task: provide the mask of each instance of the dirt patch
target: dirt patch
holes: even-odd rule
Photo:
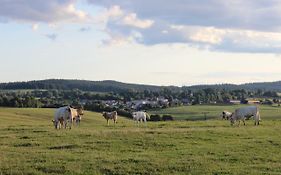
[[[36,169],[39,171],[49,174],[65,174],[66,172],[66,168],[63,166],[57,166],[55,167],[37,167]]]
[[[30,147],[39,146],[39,144],[31,143],[21,143],[19,144],[15,144],[14,147]]]
[[[57,146],[49,147],[50,150],[57,150],[68,149],[72,149],[79,148],[79,146],[77,145],[59,145],[61,146]]]

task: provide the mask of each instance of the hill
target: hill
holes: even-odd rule
[[[223,90],[221,89],[232,90],[242,89],[249,90],[256,90],[260,89],[266,91],[281,91],[281,81],[277,81],[275,82],[267,82],[251,83],[247,83],[238,85],[234,84],[224,84],[206,85],[197,85],[185,87],[185,88],[194,90],[210,88],[213,89]]]
[[[24,82],[19,82],[1,83],[0,85],[0,89],[5,90],[26,89],[52,89],[67,90],[78,89],[84,91],[108,92],[121,92],[130,90],[141,91],[147,90],[154,91],[158,91],[163,87],[159,86],[148,85],[136,84],[132,84],[119,82],[110,80],[100,81],[75,80],[57,79],[49,79],[45,80],[32,81]],[[177,87],[170,87],[176,89],[180,89]]]
[[[167,88],[173,91],[179,91],[183,88],[193,90],[204,89],[208,88],[222,90],[220,89],[233,90],[240,89],[251,90],[255,90],[260,89],[266,91],[281,91],[281,81],[272,82],[252,83],[248,83],[239,85],[233,84],[224,84],[204,85],[186,86],[182,87],[172,86],[162,86],[150,85],[138,84],[124,83],[116,81],[111,80],[99,81],[77,80],[55,79],[49,79],[45,80],[41,80],[22,82],[18,82],[0,83],[0,89],[5,90],[30,89],[50,89],[67,90],[78,89],[84,91],[107,92],[127,92],[128,90],[139,91],[149,90],[150,91],[159,91],[164,88]]]

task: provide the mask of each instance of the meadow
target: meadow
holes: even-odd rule
[[[80,126],[69,130],[55,130],[51,122],[53,117],[54,109],[0,108],[0,174],[102,174],[256,174],[281,174],[281,156],[280,152],[281,144],[281,112],[279,107],[261,107],[262,121],[260,126],[255,126],[253,121],[247,121],[247,126],[231,127],[228,121],[223,121],[215,117],[210,120],[202,121],[198,120],[194,121],[181,120],[166,122],[148,122],[147,126],[141,125],[137,127],[131,120],[120,117],[116,126],[111,122],[108,127],[100,113],[86,111]],[[189,116],[196,116],[196,111],[210,111],[211,116],[217,116],[222,109],[231,109],[238,106],[196,106],[192,108],[185,107],[165,109],[170,113],[174,111],[181,112],[180,116],[185,119]],[[193,109],[193,113],[187,113]]]
[[[176,120],[190,120],[188,121],[197,120],[205,120],[205,112],[207,113],[206,116],[207,120],[210,119],[220,119],[220,115],[223,110],[227,110],[228,111],[233,112],[238,108],[246,106],[252,106],[250,105],[196,105],[192,106],[184,106],[169,108],[162,109],[149,111],[150,114],[160,114],[158,115],[168,114],[172,115]],[[261,116],[265,116],[267,120],[268,119],[281,119],[281,108],[276,105],[273,106],[269,105],[259,105],[260,113],[261,111]]]

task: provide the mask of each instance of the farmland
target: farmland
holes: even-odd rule
[[[168,122],[149,122],[146,128],[143,124],[137,127],[131,120],[120,117],[116,126],[111,122],[109,127],[99,113],[86,111],[80,127],[76,127],[71,130],[54,130],[51,121],[54,109],[8,108],[0,108],[0,174],[281,174],[281,156],[280,152],[281,142],[281,112],[279,107],[261,106],[262,123],[259,127],[254,126],[252,121],[247,121],[247,126],[231,127],[227,121],[218,120],[215,116],[223,109],[232,110],[238,106],[196,106],[189,107],[172,108],[156,112],[163,113],[176,114],[183,119],[194,116],[204,111],[209,111],[213,120],[201,121],[189,121],[183,120]]]
[[[222,111],[225,110],[232,112],[236,109],[240,107],[246,106],[248,105],[195,105],[193,106],[183,106],[179,107],[169,108],[158,110],[152,110],[148,112],[151,114],[158,114],[162,115],[165,114],[169,114],[173,116],[176,120],[205,120],[205,117],[203,113],[207,112],[207,119],[219,119]],[[265,116],[267,120],[268,119],[281,119],[281,107],[276,106],[264,105],[260,105],[259,108],[260,108],[261,116]]]

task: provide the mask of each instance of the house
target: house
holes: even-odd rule
[[[229,100],[229,103],[234,104],[241,104],[241,101],[239,100]]]
[[[248,104],[259,104],[262,103],[258,100],[248,100]]]

